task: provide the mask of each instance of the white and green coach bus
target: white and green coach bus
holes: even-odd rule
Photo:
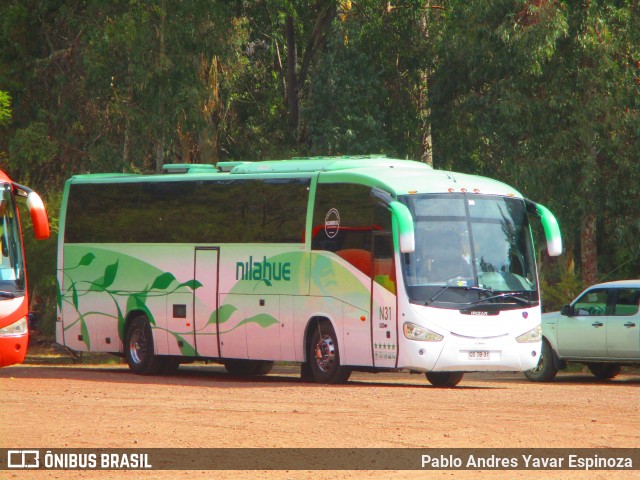
[[[124,356],[132,371],[143,375],[172,372],[182,363],[204,360],[222,363],[232,375],[257,375],[267,373],[275,361],[300,362],[302,378],[324,383],[344,383],[353,370],[377,372],[399,370],[423,372],[433,385],[454,386],[468,371],[525,371],[537,366],[541,345],[540,295],[529,215],[541,217],[550,255],[559,255],[562,248],[558,224],[548,209],[527,199],[507,185],[484,177],[435,170],[423,163],[374,156],[221,163],[217,165],[167,165],[162,175],[98,174],[73,176],[65,185],[60,221],[58,253],[59,310],[56,341],[75,351],[108,352]]]

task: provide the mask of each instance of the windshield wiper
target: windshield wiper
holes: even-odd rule
[[[530,306],[536,302],[520,297],[517,293],[513,293],[507,292],[508,293],[503,293],[495,295],[489,296],[474,302],[470,302],[469,305],[476,305],[491,301],[496,299],[505,298],[514,299],[518,303],[523,305]]]
[[[0,291],[0,298],[6,298],[11,299],[16,298],[16,294],[12,292],[6,291]]]
[[[464,289],[466,291],[479,291],[479,292],[492,294],[493,290],[481,287],[473,286],[467,286],[449,285],[445,285],[447,286],[442,286],[440,291],[439,291],[432,297],[429,300],[425,301],[424,306],[429,305],[433,302],[443,293],[448,290],[452,288],[460,289]]]

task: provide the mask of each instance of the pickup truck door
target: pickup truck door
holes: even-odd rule
[[[639,307],[640,289],[628,288],[628,289],[615,289],[613,315],[608,317],[607,326],[607,352],[609,357],[616,358],[631,358],[640,359],[640,318]]]
[[[609,293],[608,289],[594,289],[586,292],[572,304],[574,311],[574,316],[559,316],[557,330],[558,353],[561,357],[576,358],[601,358],[607,356],[607,333],[606,324],[607,302]]]

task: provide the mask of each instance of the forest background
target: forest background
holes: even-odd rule
[[[52,332],[55,318],[57,225],[63,181],[74,174],[106,172],[156,172],[163,163],[214,163],[229,160],[261,160],[302,156],[378,154],[424,161],[438,168],[489,176],[511,184],[527,196],[548,206],[559,218],[566,252],[556,261],[546,256],[541,235],[536,235],[545,309],[556,309],[586,286],[605,280],[640,277],[640,8],[638,0],[392,0],[0,0],[0,165],[14,180],[40,191],[48,208],[53,234],[49,241],[36,242],[25,227],[30,288],[44,310],[46,331]]]

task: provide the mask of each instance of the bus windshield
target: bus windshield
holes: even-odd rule
[[[524,308],[538,304],[537,280],[535,262],[525,204],[522,199],[478,194],[428,194],[407,196],[402,199],[411,211],[415,224],[416,246],[415,252],[404,255],[403,267],[408,294],[413,303],[443,308],[483,307],[490,304],[493,308]]]
[[[1,253],[0,276],[0,300],[8,298],[12,298],[20,294],[24,294],[25,285],[24,268],[21,245],[20,233],[11,184],[0,185],[0,237]]]

